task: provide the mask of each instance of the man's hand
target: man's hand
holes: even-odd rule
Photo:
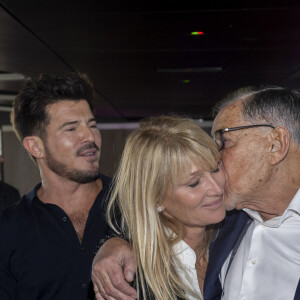
[[[93,261],[92,274],[92,280],[94,284],[94,289],[96,292],[96,299],[99,300],[107,299],[112,300],[112,299],[123,300],[132,300],[137,299],[137,293],[135,289],[130,286],[128,282],[132,282],[133,280],[136,267],[135,264],[131,247],[127,242],[120,238],[111,238],[100,248]]]

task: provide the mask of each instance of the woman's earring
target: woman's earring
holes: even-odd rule
[[[157,210],[160,214],[163,210],[164,209],[160,206],[159,207],[158,205]]]

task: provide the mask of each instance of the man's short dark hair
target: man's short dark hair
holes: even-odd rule
[[[25,137],[35,135],[42,138],[44,136],[46,127],[50,121],[46,111],[47,106],[56,103],[63,101],[73,101],[86,100],[93,112],[93,88],[86,74],[72,73],[67,74],[61,74],[57,75],[53,74],[41,74],[39,77],[27,80],[14,101],[11,116],[11,122],[20,141],[22,142]]]

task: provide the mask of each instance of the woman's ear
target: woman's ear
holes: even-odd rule
[[[23,143],[24,148],[34,157],[37,159],[45,158],[44,157],[44,146],[42,140],[37,136],[28,136],[24,138]]]
[[[271,148],[269,154],[269,163],[274,166],[275,165],[282,161],[286,156],[290,147],[290,133],[289,131],[286,127],[280,126],[273,129],[270,134],[271,142]]]

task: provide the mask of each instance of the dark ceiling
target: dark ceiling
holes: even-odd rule
[[[212,106],[228,92],[245,85],[273,84],[300,89],[300,1],[167,1],[83,0],[0,0],[0,105],[4,111],[12,104],[10,98],[17,93],[22,81],[1,79],[1,75],[9,73],[19,73],[28,77],[44,72],[80,71],[88,74],[94,84],[96,92],[96,117],[99,122],[126,121],[135,121],[152,114],[171,113],[185,114],[197,119],[209,120]],[[3,124],[8,113],[2,112],[0,116]],[[190,35],[195,31],[203,31],[203,35]]]

